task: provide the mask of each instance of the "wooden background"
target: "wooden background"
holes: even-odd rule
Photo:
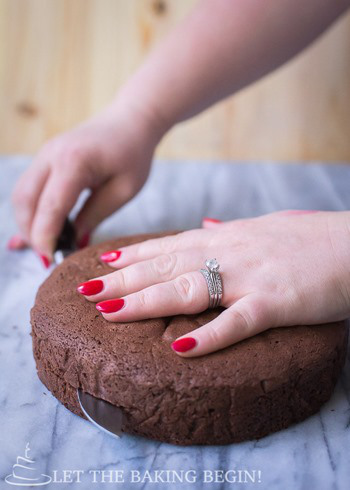
[[[152,47],[177,22],[191,10],[196,0],[0,0],[0,153],[34,153],[47,138],[72,126],[97,111],[107,103]],[[158,156],[169,158],[198,159],[350,160],[350,16],[346,15],[314,45],[297,58],[273,74],[194,119],[175,128],[165,137],[158,150]]]

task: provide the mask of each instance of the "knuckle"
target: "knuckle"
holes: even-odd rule
[[[46,216],[50,217],[51,220],[55,218],[56,217],[61,215],[62,203],[59,202],[58,199],[53,196],[49,196],[45,201],[40,207],[41,207],[40,211],[45,213]]]
[[[150,297],[149,293],[146,288],[145,290],[142,290],[137,293],[138,295],[139,306],[145,311],[148,311],[145,309],[148,309],[150,305]]]
[[[256,256],[251,256],[247,255],[243,260],[243,267],[248,271],[256,271],[261,270],[264,265],[264,262],[260,257]]]
[[[70,171],[75,170],[79,170],[83,166],[85,157],[84,156],[84,151],[80,145],[72,144],[68,144],[63,146],[56,151],[55,157],[53,161],[53,165],[62,168],[66,168],[70,170]]]
[[[262,298],[256,297],[248,301],[243,305],[239,305],[231,310],[233,317],[233,324],[238,323],[247,333],[265,328],[274,326],[276,322],[274,318],[275,314],[273,306],[268,298]]]
[[[220,341],[220,336],[217,329],[212,325],[210,324],[208,324],[207,333],[208,339],[211,345],[219,345]]]
[[[255,323],[253,318],[251,314],[244,308],[238,308],[234,310],[234,315],[233,313],[234,319],[234,323],[239,323],[242,328],[248,332],[250,332],[253,328]]]
[[[162,252],[167,253],[172,252],[175,248],[177,242],[175,236],[168,235],[164,237],[161,237],[159,240],[159,248]]]
[[[176,269],[177,258],[175,254],[167,253],[158,256],[150,261],[150,266],[152,271],[156,276],[163,276],[162,277],[171,275],[171,273]]]
[[[174,285],[175,291],[179,298],[183,303],[191,303],[194,298],[194,294],[195,286],[193,280],[190,276],[182,275],[183,276],[178,276],[174,281]]]
[[[127,277],[124,271],[120,270],[116,272],[111,274],[110,278],[112,285],[112,287],[114,287],[119,290],[119,289],[124,292],[127,291],[127,286],[128,282],[127,281]]]
[[[198,230],[187,230],[171,235],[167,235],[163,237],[156,239],[159,245],[160,252],[168,253],[175,252],[182,243],[186,243],[188,245],[195,245],[196,241],[198,238]],[[202,229],[201,232],[205,233],[207,230]],[[210,233],[209,230],[208,237]]]
[[[141,242],[131,245],[130,244],[130,249],[134,249],[135,253],[138,257],[142,259],[144,257],[149,253],[149,251],[155,248],[157,243],[157,239],[151,238],[149,238]]]

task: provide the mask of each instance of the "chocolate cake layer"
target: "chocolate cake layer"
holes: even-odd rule
[[[71,411],[83,417],[76,395],[76,389],[80,388],[121,408],[124,414],[123,432],[180,445],[201,444],[224,444],[258,438],[287,427],[315,413],[331,395],[345,360],[348,331],[346,321],[323,325],[274,328],[217,352],[197,358],[181,358],[169,346],[176,338],[208,322],[221,312],[222,308],[191,315],[182,315],[125,323],[111,323],[106,321],[92,303],[76,292],[78,283],[112,272],[111,268],[99,260],[100,253],[151,238],[178,232],[168,231],[163,233],[131,236],[116,239],[76,252],[57,267],[39,289],[31,314],[33,349],[39,377],[49,390]]]

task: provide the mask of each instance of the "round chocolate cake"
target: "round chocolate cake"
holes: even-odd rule
[[[57,267],[39,289],[31,314],[33,349],[39,377],[49,390],[71,411],[83,417],[76,394],[77,388],[120,407],[123,413],[123,432],[180,445],[201,444],[225,444],[258,438],[287,427],[315,413],[331,395],[345,359],[348,332],[346,322],[312,326],[299,326],[274,328],[217,352],[197,358],[182,358],[171,349],[170,344],[178,337],[210,321],[221,312],[219,308],[192,315],[180,315],[127,323],[109,323],[96,311],[95,304],[85,300],[76,290],[78,284],[113,270],[99,260],[100,253],[157,236],[177,233],[170,231],[164,233],[132,236],[115,239],[83,250],[73,254]]]

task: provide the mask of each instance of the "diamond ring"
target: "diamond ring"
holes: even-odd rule
[[[214,259],[207,259],[205,263],[207,269],[200,269],[200,271],[206,280],[208,288],[209,296],[209,308],[214,308],[219,306],[221,301],[223,292],[221,275],[218,271],[220,267],[215,257]]]

